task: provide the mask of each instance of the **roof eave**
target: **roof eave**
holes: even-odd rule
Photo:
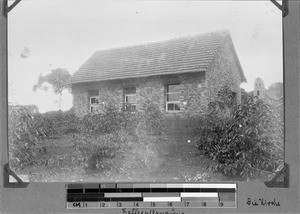
[[[112,78],[100,79],[90,80],[72,81],[71,81],[66,84],[74,84],[87,83],[100,82],[105,81],[118,80],[123,79],[121,80],[128,79],[146,78],[148,77],[161,76],[173,75],[184,74],[196,73],[205,72],[207,71],[207,68],[203,69],[200,69],[196,71],[185,72],[181,72],[165,73],[159,74],[147,75],[143,75],[132,77],[126,77]]]
[[[231,36],[229,36],[230,41],[232,50],[233,50],[233,53],[236,60],[237,66],[238,66],[241,77],[241,83],[245,82],[246,83],[247,83],[246,76],[245,78],[244,72],[241,65],[240,61],[234,46],[233,43]]]

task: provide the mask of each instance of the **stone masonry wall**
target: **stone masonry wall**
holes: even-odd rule
[[[241,90],[240,92],[241,77],[236,59],[234,55],[233,48],[232,44],[229,37],[227,37],[226,40],[220,48],[215,57],[207,72],[206,79],[206,85],[208,89],[207,92],[208,101],[213,100],[217,93],[222,87],[226,85],[230,87],[232,91],[237,93],[237,102],[240,103],[241,101]]]
[[[190,113],[201,113],[205,108],[206,100],[204,96],[205,94],[205,89],[204,85],[205,77],[204,73],[189,73],[191,74],[186,74],[162,76],[157,76],[144,78],[132,79],[117,80],[88,83],[74,84],[72,88],[73,94],[73,101],[75,109],[75,113],[79,116],[83,116],[89,112],[89,90],[99,90],[99,97],[100,105],[105,106],[109,101],[121,109],[124,102],[124,88],[129,87],[136,87],[137,106],[137,110],[141,110],[144,102],[149,100],[158,105],[162,112],[165,112],[169,115],[180,114],[189,112]],[[170,85],[171,84],[183,84],[183,89],[180,98],[181,103],[180,104],[181,112],[171,112],[173,113],[166,112],[166,85]]]
[[[76,115],[81,116],[87,114],[88,114],[89,110],[89,99],[88,92],[85,88],[81,87],[79,87],[81,86],[77,84],[72,86],[73,101],[73,105]]]

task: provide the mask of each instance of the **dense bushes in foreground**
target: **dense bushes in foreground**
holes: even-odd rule
[[[76,117],[72,111],[62,112],[63,111],[49,112],[44,114],[34,113],[22,106],[17,108],[11,107],[9,113],[9,128],[10,162],[12,167],[19,168],[30,165],[35,164],[36,160],[43,157],[40,151],[43,145],[45,139],[53,138],[57,139],[61,138],[65,135],[69,135],[73,136],[71,140],[74,143],[72,160],[78,164],[86,166],[87,169],[93,170],[120,166],[112,161],[117,161],[116,156],[130,149],[132,151],[135,149],[138,156],[146,163],[149,155],[141,153],[146,151],[153,152],[150,147],[155,141],[154,137],[146,136],[149,134],[162,134],[163,126],[163,118],[157,106],[151,103],[146,103],[143,110],[139,112],[119,111],[112,105],[108,105],[103,113],[95,114],[89,114],[81,118]]]
[[[47,128],[40,125],[40,120],[36,119],[34,115],[29,108],[25,107],[12,107],[10,106],[8,110],[8,137],[9,145],[10,165],[15,166],[22,167],[32,163],[32,160],[38,155],[38,151],[36,149],[36,145],[47,136]]]
[[[228,96],[229,92],[226,88],[218,94],[220,98],[210,104],[210,113],[202,118],[201,125],[197,131],[199,139],[198,142],[199,148],[204,155],[216,161],[216,164],[210,166],[210,169],[221,172],[226,175],[236,177],[242,179],[254,179],[259,178],[264,171],[273,172],[283,163],[283,111],[267,105],[261,100],[256,97],[250,96],[245,103],[238,106],[232,106],[232,102],[228,101]]]
[[[89,114],[83,117],[80,121],[80,133],[76,135],[74,139],[76,143],[76,150],[79,154],[74,158],[85,165],[88,170],[113,168],[116,169],[123,169],[126,162],[128,167],[130,160],[124,161],[125,153],[133,154],[148,167],[152,164],[149,160],[155,155],[155,150],[153,146],[156,142],[157,138],[149,135],[150,134],[162,134],[163,126],[163,119],[161,113],[156,105],[146,102],[144,108],[141,112],[135,111],[135,112],[123,110],[119,112],[113,105],[108,105],[105,109],[103,113],[95,114]]]

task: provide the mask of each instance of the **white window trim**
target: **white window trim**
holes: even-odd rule
[[[137,109],[137,103],[136,102],[134,103],[126,102],[126,98],[128,97],[132,97],[135,96],[136,98],[136,93],[133,93],[129,94],[125,94],[124,97],[124,103],[125,105],[130,104],[131,106],[135,106],[135,109]]]
[[[90,107],[89,108],[89,112],[92,113],[92,107],[97,108],[98,107],[99,108],[100,107],[99,100],[99,96],[91,96],[90,99],[90,103],[89,101]],[[92,104],[92,102],[91,102],[93,98],[96,98],[98,101],[98,103],[94,104],[96,103]]]
[[[179,104],[179,106],[181,102],[179,101],[167,101],[166,104],[166,112],[173,113],[183,112],[181,111],[183,110],[168,110],[168,104]]]
[[[179,94],[180,96],[181,92],[166,92],[166,112],[174,113],[181,112],[182,112],[181,107],[180,110],[168,110],[168,104],[179,104],[179,108],[180,106],[180,102],[181,104],[180,100],[178,101],[167,101],[168,97],[168,95],[175,94]],[[171,85],[173,84],[171,84],[166,86],[167,88]]]

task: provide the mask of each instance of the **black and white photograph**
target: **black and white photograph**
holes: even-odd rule
[[[270,1],[145,1],[49,0],[39,1],[21,1],[8,15],[8,125],[9,165],[22,181],[33,182],[220,182],[243,181],[269,181],[284,167],[284,100],[282,12]]]

